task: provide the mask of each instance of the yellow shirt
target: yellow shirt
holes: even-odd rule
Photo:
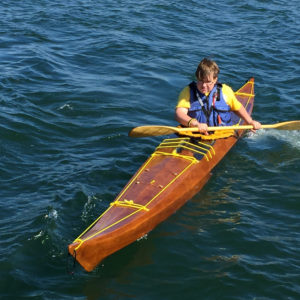
[[[222,84],[222,90],[224,99],[226,102],[230,107],[232,111],[238,111],[241,107],[242,104],[238,101],[232,89],[227,85],[226,84]],[[186,86],[180,93],[178,98],[178,102],[176,108],[182,107],[185,108],[189,109],[190,107],[190,90],[189,86]]]

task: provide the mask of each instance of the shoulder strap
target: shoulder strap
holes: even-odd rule
[[[220,95],[222,87],[222,83],[218,82],[217,82],[216,86],[217,84],[217,99],[215,100],[220,101]]]

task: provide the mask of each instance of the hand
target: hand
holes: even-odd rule
[[[207,128],[208,127],[206,123],[199,123],[196,119],[192,119],[189,125],[191,127],[198,127],[198,129],[201,134],[208,135]]]
[[[250,125],[254,126],[253,127],[252,131],[254,132],[259,129],[261,128],[261,123],[257,121],[253,120],[248,124]]]
[[[198,121],[198,128],[199,132],[205,135],[208,135],[207,129],[208,127],[206,123],[199,123]]]

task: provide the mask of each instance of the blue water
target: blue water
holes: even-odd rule
[[[197,1],[112,1],[78,0],[63,1],[3,0],[0,4],[0,207],[0,279],[0,299],[295,299],[300,299],[300,190],[299,186],[300,154],[300,131],[261,130],[242,139],[217,167],[207,185],[181,209],[145,237],[104,260],[93,272],[87,273],[76,265],[74,276],[67,273],[66,248],[107,207],[138,168],[155,149],[163,137],[132,139],[126,135],[132,127],[147,124],[175,125],[174,109],[179,91],[191,81],[198,63],[205,55],[214,58],[222,69],[219,79],[237,89],[252,75],[256,79],[254,118],[266,124],[300,119],[300,4],[299,0]]]

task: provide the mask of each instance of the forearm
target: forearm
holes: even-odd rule
[[[244,107],[245,106],[241,106],[241,107],[238,111],[234,111],[234,113],[243,119],[246,123],[247,124],[252,125],[254,129],[259,129],[261,128],[261,124],[258,122],[252,119],[252,118],[248,113]]]
[[[203,134],[208,135],[207,128],[207,124],[203,123],[199,123],[195,118],[191,118],[187,113],[188,113],[188,109],[184,108],[177,108],[175,114],[175,119],[181,124],[187,127],[197,127],[199,132]]]
[[[176,121],[183,125],[184,126],[189,126],[189,122],[191,119],[191,117],[187,115],[188,110],[184,108],[177,108],[175,112],[175,117]]]
[[[243,119],[247,124],[251,124],[253,121],[252,117],[250,116],[244,107],[245,106],[241,106],[241,107],[238,111],[234,111],[234,113]]]

